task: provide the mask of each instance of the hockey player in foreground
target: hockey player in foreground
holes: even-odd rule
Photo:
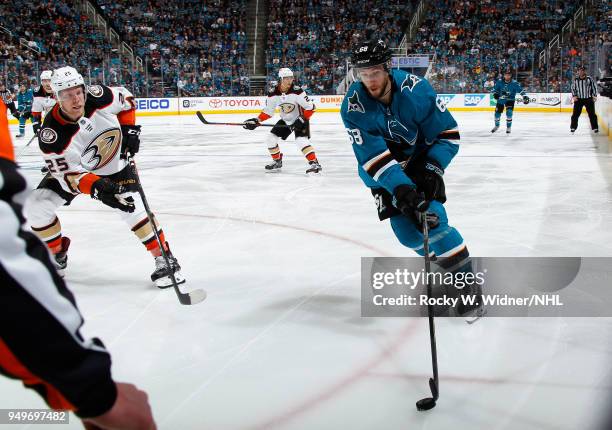
[[[156,428],[146,393],[131,384],[114,382],[111,375],[111,356],[98,338],[84,338],[80,330],[83,320],[72,294],[58,275],[45,247],[24,225],[22,206],[27,193],[27,183],[15,164],[12,144],[10,140],[5,106],[0,102],[0,226],[0,307],[0,374],[22,381],[26,387],[36,390],[51,408],[62,410],[71,410],[82,420],[87,428],[149,430]]]
[[[497,81],[493,89],[493,96],[497,101],[494,117],[494,128],[490,131],[494,133],[499,129],[501,116],[505,107],[506,111],[506,133],[510,135],[512,125],[515,100],[516,95],[519,94],[522,96],[524,105],[529,103],[529,99],[522,87],[518,82],[512,79],[512,72],[509,68],[504,73],[503,78]]]
[[[306,173],[318,173],[322,169],[319,163],[314,150],[310,143],[310,128],[309,119],[313,115],[315,108],[314,104],[309,98],[301,87],[294,85],[294,74],[289,68],[281,68],[278,74],[280,81],[273,91],[268,94],[266,105],[258,117],[245,120],[243,128],[253,130],[260,125],[260,121],[264,121],[274,116],[275,108],[279,106],[281,118],[272,129],[267,140],[267,146],[273,161],[264,168],[269,171],[278,171],[282,166],[283,155],[278,144],[279,139],[286,140],[294,131],[296,145],[302,152],[309,164]]]
[[[155,222],[158,233],[169,258],[170,267],[165,262],[138,192],[135,176],[125,154],[132,156],[138,152],[140,143],[140,126],[135,125],[135,108],[132,94],[123,87],[113,88],[95,85],[87,88],[81,75],[73,67],[64,67],[54,71],[51,80],[51,86],[58,102],[45,118],[39,134],[39,144],[49,172],[41,182],[28,201],[26,213],[33,230],[47,245],[53,254],[59,271],[66,268],[70,239],[62,235],[61,224],[56,212],[59,207],[70,203],[78,194],[86,194],[112,208],[119,210],[123,219],[155,259],[155,269],[151,277],[156,286],[163,288],[172,286],[170,269],[174,274],[178,284],[185,282],[176,259],[170,252],[161,227]]]
[[[358,164],[358,174],[374,196],[380,221],[389,219],[393,232],[403,245],[412,249],[419,255],[424,255],[423,246],[422,217],[425,213],[428,221],[430,254],[437,265],[452,273],[472,271],[472,265],[467,248],[460,233],[448,224],[448,219],[443,204],[446,200],[443,174],[460,147],[454,142],[460,138],[457,123],[426,80],[401,70],[389,70],[390,51],[382,40],[374,40],[360,45],[353,53],[352,64],[360,80],[353,83],[348,90],[341,106],[341,115],[350,138]],[[465,316],[478,311],[480,307],[466,306],[459,300],[458,314]],[[471,293],[467,287],[461,293]]]

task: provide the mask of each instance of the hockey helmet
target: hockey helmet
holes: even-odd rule
[[[53,71],[51,78],[51,87],[54,93],[57,95],[63,90],[74,87],[81,86],[85,87],[84,79],[78,72],[75,68],[68,66],[62,67]]]
[[[283,78],[289,77],[293,77],[294,75],[291,69],[287,68],[281,68],[278,73],[278,77],[282,79]]]
[[[51,77],[53,72],[50,70],[45,70],[41,73],[40,78],[41,81],[46,80],[51,80]]]
[[[387,63],[391,58],[392,54],[385,42],[381,39],[374,39],[360,44],[353,52],[351,61],[354,68],[367,68]]]

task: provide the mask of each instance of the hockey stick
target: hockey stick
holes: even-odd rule
[[[197,116],[201,122],[207,125],[222,125],[237,126],[241,126],[241,128],[244,124],[245,123],[225,122],[211,122],[206,119],[199,110],[196,114]],[[276,126],[281,127],[286,127],[290,128],[292,126],[288,125],[268,124],[259,124],[258,128],[259,127],[261,126],[266,127],[272,127]]]
[[[431,349],[433,377],[429,379],[429,386],[433,397],[424,398],[416,402],[416,406],[418,411],[430,410],[436,406],[436,402],[439,397],[439,385],[437,359],[437,354],[435,334],[434,315],[434,311],[433,304],[428,303],[428,314],[429,330]],[[429,274],[431,269],[431,265],[429,249],[429,236],[427,220],[427,213],[422,213],[423,225],[423,236],[425,267],[425,275],[427,278],[427,295],[430,300],[432,296],[432,286]]]
[[[128,154],[127,158],[135,176],[137,188],[140,195],[150,224],[151,224],[154,235],[160,249],[162,255],[166,263],[168,268],[172,268],[167,254],[159,236],[154,220],[144,193],[142,185],[140,181],[137,168],[134,160],[132,156]],[[170,274],[174,290],[178,297],[179,301],[182,305],[192,305],[203,301],[206,297],[206,292],[200,288],[187,293],[182,293],[179,288],[173,271],[170,269]]]
[[[15,159],[17,159],[22,156],[28,146],[34,141],[34,139],[38,137],[37,133],[36,135],[35,133],[30,140],[22,147],[20,151],[15,157]]]

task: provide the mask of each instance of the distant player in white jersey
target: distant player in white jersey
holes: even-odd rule
[[[155,270],[151,276],[152,281],[160,288],[172,287],[171,270],[179,284],[185,282],[176,259],[169,250],[163,231],[156,221],[151,225],[138,192],[137,180],[125,154],[135,155],[140,147],[140,126],[135,124],[135,106],[132,93],[122,87],[109,87],[98,85],[86,87],[82,76],[73,67],[63,67],[54,71],[51,78],[51,86],[58,102],[45,117],[39,133],[39,144],[49,172],[30,197],[26,205],[26,213],[33,230],[47,245],[53,255],[58,271],[62,272],[67,266],[67,255],[70,239],[62,234],[61,225],[56,213],[58,207],[69,204],[78,194],[86,194],[112,208],[119,210],[123,219],[155,259]],[[166,264],[154,235],[153,228],[157,230],[170,262],[170,267]]]
[[[296,145],[302,152],[309,164],[306,173],[317,173],[322,170],[310,141],[310,127],[309,120],[315,110],[315,105],[300,86],[294,85],[294,74],[289,68],[281,68],[278,75],[280,79],[279,83],[268,95],[265,107],[258,117],[245,120],[243,128],[253,130],[262,124],[261,122],[273,117],[278,106],[281,118],[272,129],[267,140],[267,146],[273,161],[264,168],[269,171],[278,171],[282,166],[283,155],[278,144],[279,139],[286,140],[294,131]]]
[[[33,130],[35,134],[38,134],[42,121],[43,114],[45,115],[52,109],[56,102],[55,96],[51,87],[51,82],[52,70],[44,70],[40,76],[41,84],[34,92],[32,110]]]

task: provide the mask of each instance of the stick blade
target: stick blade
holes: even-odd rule
[[[197,111],[196,114],[200,121],[205,124],[209,124],[209,122],[208,122],[200,111]]]
[[[206,292],[201,289],[197,289],[187,293],[181,293],[179,296],[179,302],[184,305],[194,305],[199,303],[205,300],[207,296]]]
[[[416,407],[418,411],[424,411],[432,409],[436,406],[436,401],[432,398],[425,398],[416,402]]]

